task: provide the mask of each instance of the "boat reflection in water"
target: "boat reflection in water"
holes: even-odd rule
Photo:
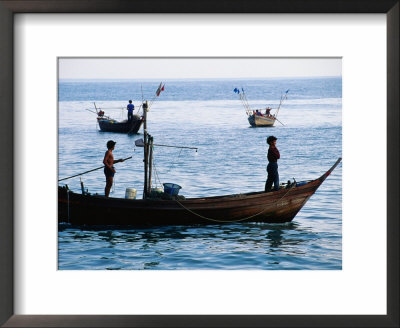
[[[75,256],[62,256],[60,266],[65,269],[100,268],[115,269],[153,269],[157,270],[180,269],[190,270],[197,269],[251,269],[256,268],[271,269],[304,269],[317,268],[324,260],[328,263],[330,259],[322,259],[318,256],[318,248],[315,244],[316,239],[329,241],[329,235],[313,233],[295,222],[283,224],[246,223],[184,226],[162,226],[147,228],[127,227],[111,228],[107,226],[95,226],[77,227],[61,224],[59,234],[59,240],[63,247],[58,251],[68,254],[82,254],[82,260],[78,260]],[[88,251],[91,255],[90,263],[84,257]]]

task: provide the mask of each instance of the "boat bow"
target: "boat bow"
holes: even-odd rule
[[[318,179],[321,183],[327,178],[338,165],[341,161],[342,159],[340,156],[333,166]]]

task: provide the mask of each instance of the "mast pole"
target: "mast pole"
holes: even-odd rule
[[[149,136],[149,146],[148,144],[149,150],[149,159],[148,182],[148,194],[152,193],[151,192],[151,186],[152,172],[153,154],[153,137],[151,136]]]
[[[281,97],[279,105],[275,114],[275,116],[276,118],[278,114],[283,100],[283,95],[281,95]]]
[[[280,103],[275,114],[275,117],[277,117],[278,113],[283,102],[283,101],[287,99],[289,90],[287,90],[284,95],[283,93],[281,96]]]
[[[143,119],[144,139],[144,184],[143,195],[143,199],[145,199],[147,195],[147,189],[148,181],[147,183],[148,171],[148,146],[147,123],[147,119],[148,103],[147,101],[143,103]]]

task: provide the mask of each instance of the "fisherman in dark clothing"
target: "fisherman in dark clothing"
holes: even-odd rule
[[[268,155],[267,154],[268,160],[268,164],[267,169],[268,175],[265,186],[265,192],[267,192],[271,191],[272,185],[273,183],[274,185],[274,189],[275,191],[279,190],[279,181],[278,166],[277,162],[279,158],[280,160],[280,155],[279,151],[276,147],[276,142],[277,138],[273,136],[269,136],[267,139],[267,143],[269,144]]]

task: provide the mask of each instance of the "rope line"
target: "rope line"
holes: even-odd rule
[[[154,180],[157,186],[157,179],[161,186],[162,184],[161,179],[160,179],[157,168],[155,163],[158,161],[156,161],[156,157],[157,156],[153,155],[153,171],[155,172],[154,176]],[[169,173],[174,166],[178,163],[181,157],[182,151],[182,149],[181,148],[179,154],[176,158],[176,156],[174,156],[174,160],[170,165],[166,172],[162,173],[165,174]],[[153,148],[154,150],[154,147]]]
[[[201,215],[193,211],[186,207],[180,202],[177,200],[175,200],[181,207],[193,214],[203,219],[214,222],[223,223],[232,223],[241,222],[252,218],[265,212],[270,205],[267,206],[261,211],[260,212],[250,216],[236,220],[221,220],[209,218]],[[284,198],[288,194],[291,189],[295,187],[295,184],[293,184],[288,190],[281,198],[276,201],[276,204]]]
[[[155,162],[153,162],[153,169],[155,173],[154,179],[155,183],[156,186],[160,185],[160,187],[163,185],[159,176],[158,171],[156,167]],[[157,182],[158,180],[158,184]]]

